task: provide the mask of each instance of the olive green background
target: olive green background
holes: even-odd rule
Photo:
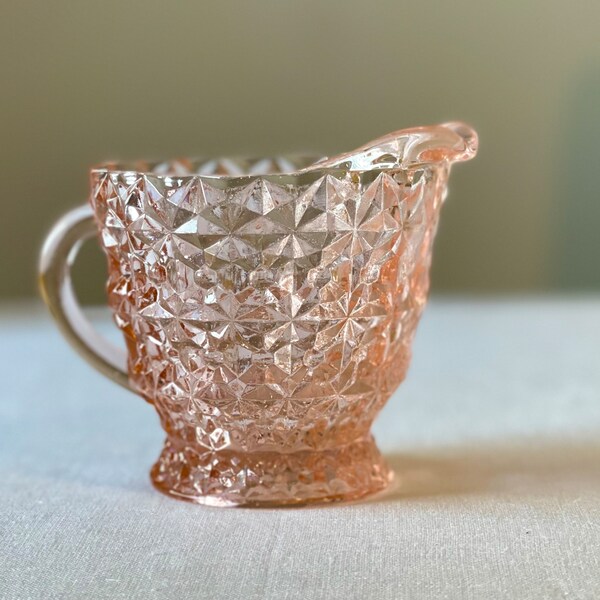
[[[392,129],[453,119],[467,120],[480,132],[480,154],[474,161],[455,167],[437,244],[433,278],[435,291],[502,292],[600,289],[600,2],[548,0],[387,2],[364,0],[206,2],[195,0],[163,2],[63,0],[3,1],[0,22],[0,105],[2,209],[0,298],[35,295],[35,265],[42,238],[54,220],[69,208],[86,200],[88,166],[108,158],[125,158],[347,150]],[[79,290],[87,300],[101,300],[103,263],[97,250],[87,249],[76,270]]]

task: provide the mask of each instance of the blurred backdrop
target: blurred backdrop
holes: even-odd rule
[[[87,167],[104,159],[320,151],[328,154],[353,148],[383,133],[403,127],[460,119],[470,123],[480,132],[480,154],[474,161],[455,168],[436,246],[433,277],[433,291],[489,293],[600,289],[600,2],[544,0],[465,1],[283,0],[242,2],[146,1],[4,0],[0,22],[2,213],[0,298],[11,299],[36,295],[34,268],[42,238],[54,220],[71,207],[87,200]],[[89,244],[76,268],[79,292],[88,302],[103,299],[103,263],[99,252]]]

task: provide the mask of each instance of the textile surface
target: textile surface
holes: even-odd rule
[[[427,309],[414,346],[414,359],[407,379],[379,417],[373,432],[397,475],[393,489],[379,498],[354,504],[282,510],[220,509],[191,505],[162,496],[151,488],[147,474],[161,447],[163,436],[152,407],[94,372],[75,355],[39,307],[5,307],[0,313],[0,591],[1,599],[278,599],[391,599],[598,599],[600,594],[600,299],[594,298],[510,300],[434,300]],[[102,314],[95,320],[111,335],[116,334]]]

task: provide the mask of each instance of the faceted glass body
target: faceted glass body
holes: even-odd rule
[[[306,160],[147,164],[131,170],[113,165],[93,171],[91,202],[109,269],[108,293],[110,305],[127,342],[129,378],[134,388],[157,409],[168,439],[151,477],[160,490],[183,499],[217,505],[274,505],[357,498],[385,487],[391,476],[369,433],[372,421],[406,374],[414,332],[427,298],[432,245],[445,192],[450,162],[447,158],[403,164],[397,157],[388,158],[384,147],[378,163],[367,168],[351,168],[361,160],[326,161],[302,168]]]

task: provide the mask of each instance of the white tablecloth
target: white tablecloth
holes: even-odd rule
[[[74,354],[39,307],[6,307],[0,314],[0,598],[7,599],[244,599],[486,599],[599,599],[600,592],[600,299],[434,300],[426,311],[414,349],[414,361],[408,378],[378,420],[374,433],[397,473],[397,488],[375,501],[321,508],[275,510],[219,509],[191,505],[164,497],[151,488],[147,473],[160,448],[163,436],[151,407],[95,373]]]

